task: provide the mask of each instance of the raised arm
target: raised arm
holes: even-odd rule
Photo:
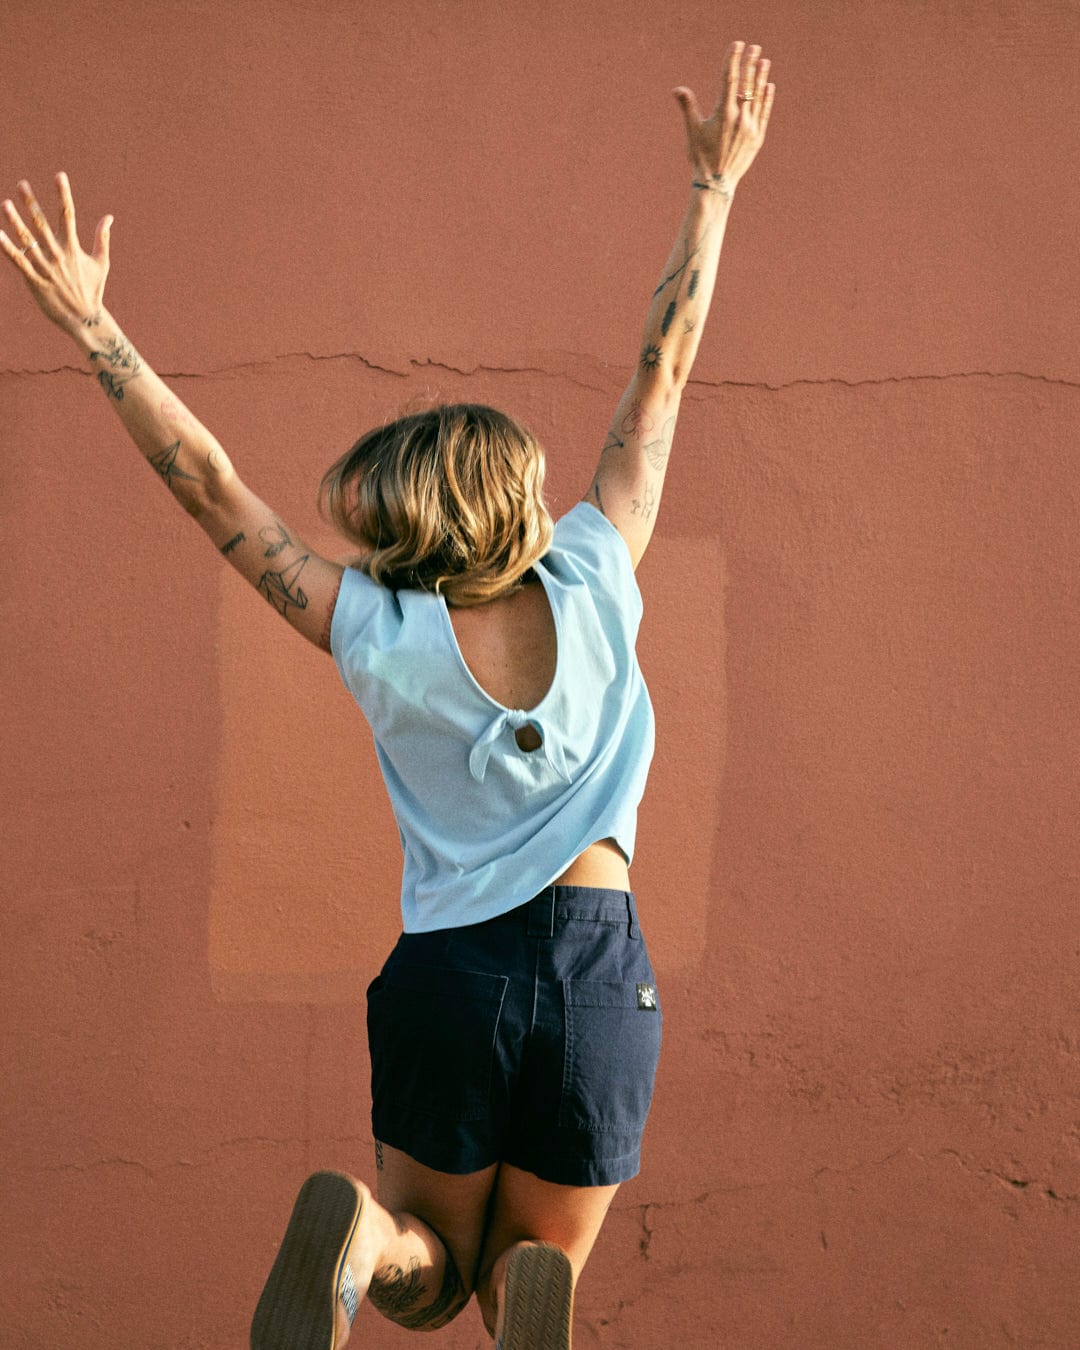
[[[219,443],[141,358],[102,303],[109,262],[110,216],[98,223],[93,251],[88,255],[79,245],[72,197],[66,174],[57,177],[61,208],[60,236],[54,235],[28,183],[18,185],[26,221],[11,201],[3,202],[6,231],[0,231],[0,247],[20,273],[43,312],[78,344],[100,387],[139,450],[177,500],[198,523],[221,553],[299,633],[328,651],[330,623],[343,568],[317,555],[243,484]]]
[[[709,308],[727,220],[737,184],[753,162],[765,136],[775,88],[768,80],[770,62],[762,57],[760,47],[735,42],[728,51],[724,91],[711,116],[702,119],[693,93],[682,87],[674,91],[685,118],[688,155],[693,171],[691,196],[684,219],[648,309],[637,367],[616,409],[587,499],[599,508],[625,537],[635,568],[649,543],[660,501],[682,395],[695,358]]]

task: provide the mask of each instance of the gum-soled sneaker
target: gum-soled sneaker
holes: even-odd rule
[[[505,1309],[502,1332],[496,1350],[570,1350],[573,1297],[573,1276],[570,1261],[562,1249],[546,1244],[534,1244],[514,1252],[507,1265],[504,1299]]]
[[[250,1339],[252,1350],[336,1350],[336,1306],[340,1300],[351,1328],[359,1300],[345,1257],[361,1216],[362,1198],[353,1180],[339,1173],[321,1172],[310,1176],[301,1188],[277,1256],[257,1306],[252,1323]]]

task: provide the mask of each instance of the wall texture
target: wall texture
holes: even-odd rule
[[[1080,1345],[1080,959],[1077,730],[1080,707],[1077,280],[1080,9],[1055,0],[781,0],[769,6],[496,0],[158,0],[146,6],[7,0],[0,23],[1,191],[68,169],[85,229],[105,210],[116,214],[110,305],[141,350],[223,440],[251,484],[327,551],[336,547],[312,509],[318,474],[360,431],[415,398],[488,400],[521,416],[549,447],[554,504],[564,510],[585,490],[687,187],[673,84],[714,96],[724,45],[738,35],[766,45],[780,89],[768,146],[738,195],[712,321],[685,405],[657,539],[639,574],[647,605],[641,647],[661,737],[634,878],[666,1000],[666,1050],[642,1176],[622,1189],[578,1296],[577,1346],[832,1350]],[[396,932],[397,847],[366,732],[332,670],[229,573],[125,440],[92,382],[5,271],[0,277],[0,508],[4,666],[2,951],[0,1341],[11,1350],[222,1350],[239,1345],[298,1181],[313,1167],[371,1168],[362,992]],[[437,1339],[450,1350],[485,1343],[473,1310]],[[408,1339],[364,1312],[363,1344],[394,1347]]]

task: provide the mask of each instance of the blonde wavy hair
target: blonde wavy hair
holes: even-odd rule
[[[514,588],[550,545],[553,525],[542,496],[545,468],[544,453],[529,431],[506,415],[481,404],[441,405],[404,416],[363,436],[323,477],[319,491],[319,511],[363,551],[354,564],[379,583],[393,589],[418,588],[441,594],[450,605],[478,605]]]

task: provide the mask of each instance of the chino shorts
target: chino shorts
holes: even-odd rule
[[[661,1040],[661,1014],[654,976],[629,892],[555,885],[518,908],[485,923],[421,934],[403,934],[368,992],[368,1033],[371,1056],[374,1138],[441,1172],[466,1174],[503,1161],[551,1182],[579,1186],[607,1185],[627,1180],[639,1171],[641,1139],[650,1105]]]

